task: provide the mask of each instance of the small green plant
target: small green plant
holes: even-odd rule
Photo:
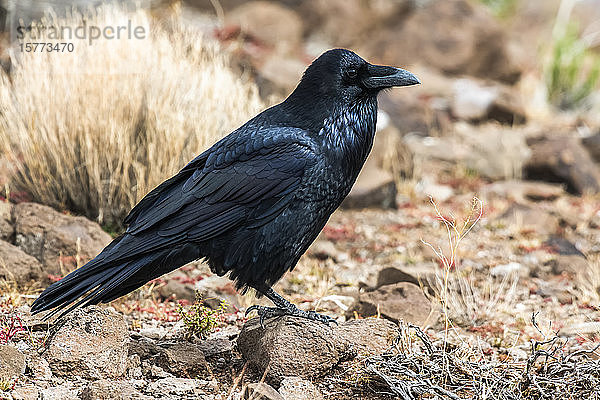
[[[16,383],[17,382],[9,379],[1,378],[0,378],[0,392],[8,392],[14,389]]]
[[[196,294],[196,298],[193,304],[188,307],[185,307],[180,304],[178,307],[177,311],[186,328],[186,337],[190,338],[194,336],[201,338],[206,338],[211,332],[215,330],[224,319],[225,310],[228,306],[227,302],[221,301],[220,306],[215,310],[212,309],[204,305],[202,297],[197,291]]]
[[[600,75],[600,57],[591,51],[585,41],[580,38],[576,25],[570,24],[565,27],[562,34],[556,36],[551,58],[548,64],[546,74],[546,83],[548,91],[548,98],[551,103],[562,109],[571,109],[580,106],[598,86]]]
[[[517,0],[480,0],[483,4],[487,6],[496,17],[503,18],[508,17],[514,14],[516,10],[517,4]]]

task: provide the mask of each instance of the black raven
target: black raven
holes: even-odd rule
[[[289,270],[293,268],[350,190],[372,147],[377,119],[377,95],[382,89],[421,83],[411,72],[392,67],[372,65],[350,50],[334,49],[324,53],[308,67],[298,85],[285,101],[262,112],[191,161],[177,174],[156,187],[134,207],[124,221],[128,228],[91,261],[50,286],[37,298],[32,307],[33,313],[56,308],[48,317],[70,305],[63,315],[78,306],[108,302],[135,290],[149,281],[197,259],[205,259],[213,272],[221,276],[227,273],[242,293],[251,287],[272,301],[276,307],[251,306],[247,311],[256,310],[262,320],[273,316],[294,315],[329,323],[333,318],[301,310],[270,288]]]

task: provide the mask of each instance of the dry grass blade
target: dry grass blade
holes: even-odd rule
[[[65,21],[49,16],[44,26],[77,27],[84,18],[89,26],[124,26],[130,21],[132,25],[144,27],[148,34],[144,40],[118,39],[98,40],[91,45],[84,40],[73,39],[75,50],[70,53],[23,53],[18,59],[14,57],[10,76],[0,70],[0,141],[12,155],[18,171],[15,187],[31,193],[35,201],[80,213],[104,223],[118,225],[128,210],[150,190],[179,169],[196,155],[258,111],[262,107],[255,84],[240,80],[228,65],[228,59],[218,46],[184,25],[176,16],[168,29],[155,22],[147,12],[140,9],[132,13],[117,5],[103,5],[88,15],[73,13]],[[44,38],[43,42],[52,42],[58,39]]]

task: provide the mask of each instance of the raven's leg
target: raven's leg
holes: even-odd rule
[[[246,315],[252,311],[256,310],[260,318],[261,325],[264,329],[264,320],[273,317],[287,315],[296,316],[322,322],[328,325],[330,322],[337,323],[334,319],[325,315],[319,314],[314,311],[304,311],[297,308],[297,306],[287,300],[276,292],[271,287],[267,287],[259,291],[274,303],[276,307],[268,307],[253,305],[246,310]]]

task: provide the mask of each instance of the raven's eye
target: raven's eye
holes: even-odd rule
[[[351,69],[346,70],[346,76],[351,79],[353,79],[357,77],[357,70],[353,68],[349,68]]]

